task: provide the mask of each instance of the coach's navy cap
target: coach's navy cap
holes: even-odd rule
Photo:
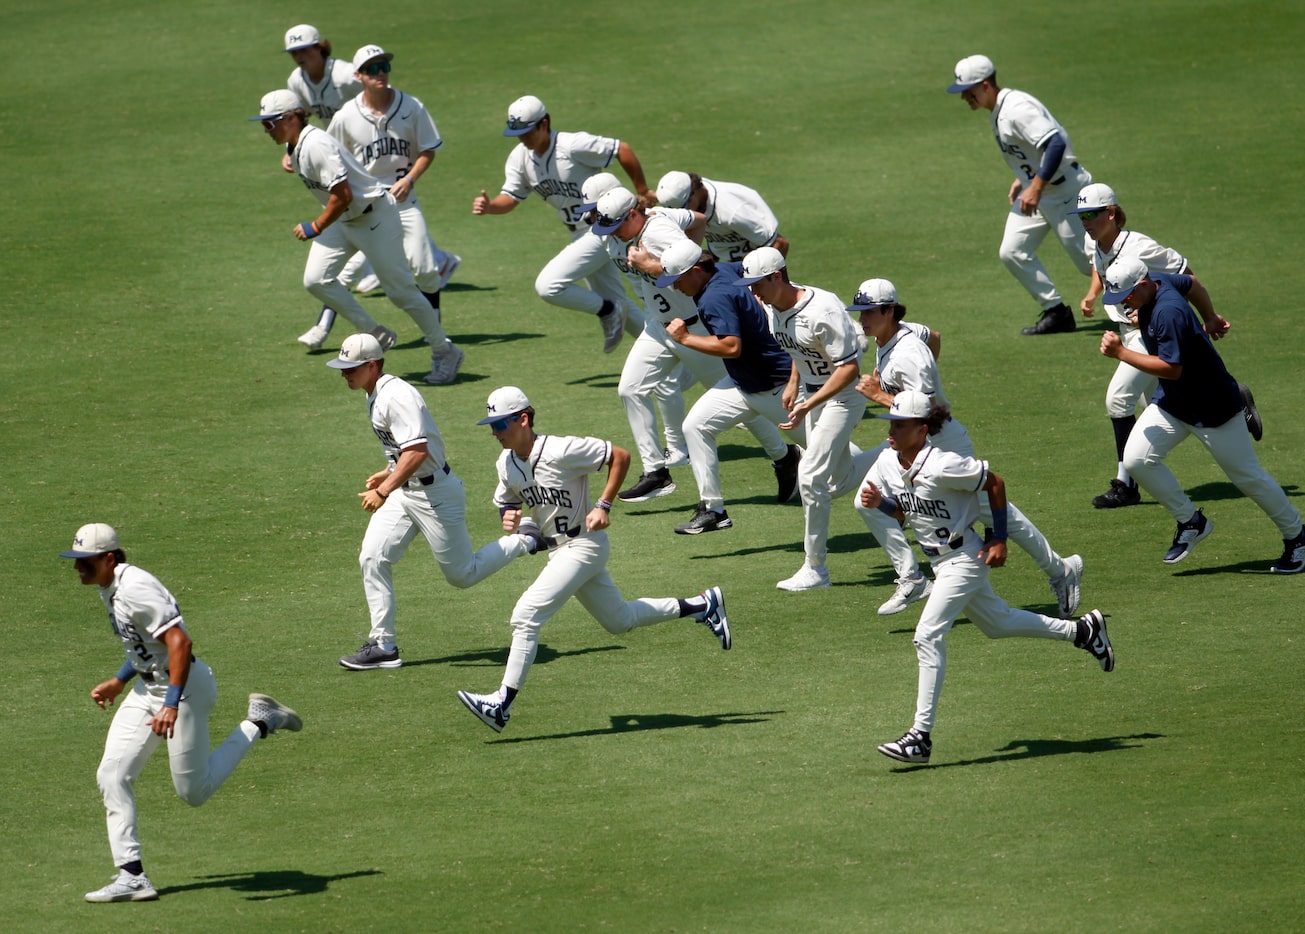
[[[876,416],[876,418],[888,420],[926,420],[932,412],[933,406],[931,398],[927,395],[917,390],[906,390],[896,395],[888,412]]]
[[[636,196],[627,189],[618,186],[606,192],[597,200],[595,208],[599,214],[591,229],[596,235],[609,235],[618,229],[638,203]]]
[[[1105,304],[1120,305],[1140,283],[1148,278],[1149,270],[1145,263],[1137,257],[1121,257],[1109,266],[1104,277],[1105,290],[1102,299]]]
[[[578,212],[586,213],[595,209],[599,198],[607,192],[620,186],[620,180],[610,172],[601,172],[587,178],[582,186],[581,195],[583,201],[577,208]]]
[[[746,255],[742,263],[742,278],[735,284],[740,287],[747,287],[786,267],[786,260],[782,253],[774,247],[759,247]]]
[[[699,244],[686,237],[674,243],[663,252],[660,261],[664,272],[655,281],[656,287],[663,288],[670,286],[702,259],[703,251]]]
[[[504,386],[493,391],[488,397],[486,407],[487,416],[478,421],[477,425],[487,425],[493,422],[503,420],[531,408],[531,404],[528,398],[522,390],[514,386]]]
[[[954,81],[947,89],[947,93],[960,93],[995,75],[995,66],[990,59],[982,55],[973,55],[959,61],[955,66]]]
[[[367,362],[383,359],[384,351],[376,337],[368,333],[359,333],[348,336],[342,343],[337,358],[327,361],[326,366],[342,370],[357,368]]]
[[[84,558],[118,550],[120,546],[115,530],[109,525],[102,523],[90,523],[79,528],[74,538],[73,547],[60,553],[60,557],[73,558]]]
[[[538,98],[532,95],[526,95],[519,98],[511,104],[508,111],[507,124],[502,136],[511,137],[518,137],[528,132],[540,123],[548,114],[543,102]]]

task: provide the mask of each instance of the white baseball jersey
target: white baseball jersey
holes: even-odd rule
[[[589,476],[598,471],[612,459],[611,442],[592,437],[537,435],[528,458],[523,459],[510,450],[504,450],[497,461],[498,483],[493,501],[501,508],[521,508],[532,516],[549,541],[550,550],[585,531],[585,518],[592,507],[589,495]]]
[[[178,625],[185,631],[184,621],[174,597],[155,576],[137,566],[122,564],[115,567],[113,580],[107,588],[98,588],[115,634],[122,640],[127,659],[139,673],[165,672],[169,665],[167,645],[162,641],[163,633]]]
[[[443,439],[422,395],[416,388],[393,374],[382,374],[367,400],[372,427],[391,465],[396,464],[403,450],[416,444],[425,443],[429,454],[413,475],[413,480],[430,476],[444,468],[446,461]]]
[[[1085,235],[1085,250],[1091,258],[1093,268],[1104,281],[1105,273],[1113,262],[1122,257],[1136,258],[1145,263],[1149,271],[1163,273],[1181,273],[1187,265],[1186,258],[1173,249],[1161,245],[1148,236],[1125,228],[1119,232],[1110,250],[1106,251],[1089,236]],[[1124,324],[1130,324],[1126,309],[1117,305],[1105,304],[1104,308],[1111,320]]]
[[[684,209],[658,208],[648,213],[645,225],[632,242],[621,241],[613,233],[605,238],[607,251],[614,264],[630,281],[645,310],[664,325],[678,317],[689,323],[690,333],[704,335],[709,333],[697,318],[697,308],[692,299],[671,287],[659,288],[655,285],[656,276],[649,275],[631,266],[627,258],[628,249],[635,244],[641,244],[655,257],[659,258],[668,247],[685,239],[685,232],[695,219],[694,212]]]
[[[371,200],[386,197],[386,187],[363,167],[354,156],[333,137],[325,131],[310,125],[304,127],[292,153],[292,166],[306,186],[324,207],[329,199],[331,189],[342,181],[348,180],[353,199],[342,219],[351,220],[358,218],[371,207]]]
[[[438,149],[444,144],[434,121],[421,101],[396,89],[390,106],[384,114],[377,114],[367,106],[361,93],[344,104],[331,120],[327,131],[354,154],[365,169],[387,185],[391,185],[407,174],[416,158],[424,151]]]
[[[1037,99],[1024,92],[1007,88],[1000,91],[991,115],[993,133],[1005,160],[1015,176],[1025,186],[1036,175],[1042,159],[1041,147],[1057,132],[1065,139],[1065,149],[1061,163],[1062,169],[1076,161],[1068,133],[1064,128]]]
[[[862,342],[864,336],[852,321],[843,302],[833,293],[815,287],[792,283],[803,292],[794,307],[785,311],[779,311],[764,303],[771,330],[780,346],[790,354],[798,368],[800,379],[809,385],[823,385],[836,367],[849,363],[859,364],[863,349]]]
[[[945,554],[961,546],[958,538],[970,532],[980,516],[979,492],[987,482],[989,469],[986,461],[942,451],[927,442],[907,469],[902,468],[896,451],[890,448],[883,450],[870,469],[868,477],[880,490],[896,499],[910,528],[923,548],[941,551]]]
[[[926,343],[928,328],[924,328],[925,336],[903,322],[888,343],[881,347],[877,347],[876,365],[882,390],[893,395],[908,390],[921,391],[940,405],[950,405],[943,390],[937,363]]]
[[[584,201],[581,188],[587,179],[608,167],[616,156],[619,145],[618,139],[595,136],[584,132],[552,132],[550,146],[541,157],[522,144],[518,144],[509,155],[505,165],[505,179],[502,191],[518,202],[524,201],[533,190],[557,211],[562,222],[573,229],[581,222],[583,214],[577,209]]]
[[[707,218],[705,237],[707,248],[720,261],[740,261],[754,249],[773,244],[778,234],[778,221],[773,212],[755,190],[741,184],[714,181],[703,178],[702,183],[708,195],[703,211]]]
[[[305,109],[310,110],[325,122],[329,121],[344,104],[363,91],[361,81],[356,77],[355,68],[348,62],[329,57],[325,63],[323,79],[319,82],[313,82],[302,68],[296,68],[287,79],[287,87],[298,96]]]

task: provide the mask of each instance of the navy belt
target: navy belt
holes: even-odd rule
[[[415,480],[423,486],[430,486],[435,482],[436,476],[434,474],[426,476],[410,478],[410,481]],[[450,475],[451,469],[447,461],[442,468],[442,472],[446,475]]]
[[[143,681],[151,683],[155,682],[156,678],[156,672],[151,671],[138,672]],[[159,671],[157,674],[166,679],[168,671]],[[190,656],[190,661],[193,665],[197,660],[192,652]]]
[[[806,383],[805,388],[806,392],[810,393],[814,393],[820,390],[823,386],[823,384],[816,384]]]
[[[1062,175],[1048,184],[1052,186],[1062,184],[1066,179],[1066,175]],[[1071,168],[1076,170],[1080,168],[1079,163],[1075,162],[1071,162]]]
[[[543,536],[543,541],[551,548],[561,544],[564,540],[576,538],[582,531],[579,527],[569,527],[564,536],[554,537]]]
[[[963,546],[964,542],[964,535],[958,535],[941,547],[932,547],[921,544],[921,550],[927,557],[934,558],[938,557],[944,554],[950,554]]]

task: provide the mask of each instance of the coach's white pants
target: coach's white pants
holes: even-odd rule
[[[935,583],[923,609],[914,637],[919,667],[915,729],[932,732],[946,668],[946,635],[962,612],[988,637],[993,639],[1016,636],[1073,640],[1077,629],[1077,621],[1053,618],[1011,607],[992,590],[988,568],[978,556],[981,544],[967,532],[967,542],[962,549],[934,561]]]
[[[1189,436],[1197,438],[1209,451],[1219,466],[1240,491],[1257,504],[1276,525],[1285,540],[1299,535],[1302,526],[1300,514],[1291,504],[1279,483],[1263,469],[1258,460],[1245,421],[1240,412],[1218,427],[1208,428],[1191,425],[1176,418],[1151,403],[1140,416],[1129,437],[1124,453],[1124,466],[1141,488],[1165,507],[1178,522],[1188,522],[1197,509],[1163,461],[1170,452]]]
[[[642,598],[626,602],[606,569],[611,547],[606,532],[583,533],[550,549],[547,565],[514,606],[511,617],[513,635],[503,685],[519,690],[524,683],[537,652],[540,628],[573,596],[608,632],[619,635],[639,627],[679,618],[679,601],[674,598]]]
[[[336,221],[311,242],[304,273],[304,287],[317,299],[346,317],[360,331],[370,331],[378,325],[339,278],[353,251],[362,251],[370,262],[389,300],[409,315],[435,351],[443,351],[449,346],[438,313],[418,288],[405,251],[403,222],[394,199],[387,192],[384,197],[372,200],[372,210],[353,219]]]
[[[1084,235],[1081,223],[1071,212],[1077,205],[1077,193],[1085,185],[1091,183],[1091,175],[1084,169],[1071,169],[1066,164],[1066,181],[1060,185],[1044,189],[1037,212],[1027,217],[1021,213],[1017,200],[1007,215],[999,256],[1010,272],[1045,311],[1062,303],[1062,299],[1036,252],[1050,231],[1054,230],[1067,254],[1084,277],[1091,275],[1091,261],[1084,248]]]
[[[773,425],[787,420],[787,412],[781,401],[784,383],[767,392],[745,393],[737,387],[731,378],[727,377],[702,394],[687,415],[684,423],[685,437],[692,470],[701,499],[709,510],[719,512],[725,507],[721,484],[717,437],[726,430],[741,425],[746,417],[760,415]],[[787,456],[788,444],[778,431],[774,437],[762,441],[766,455],[774,462]],[[805,430],[801,426],[787,434],[796,444],[805,445]]]
[[[108,836],[114,865],[119,866],[141,858],[134,784],[145,764],[162,742],[167,742],[173,785],[179,797],[192,807],[204,804],[234,771],[259,735],[258,727],[244,720],[219,747],[210,751],[209,716],[216,702],[217,688],[212,670],[198,659],[192,663],[171,739],[155,735],[149,726],[154,716],[163,708],[168,686],[166,680],[149,684],[138,677],[130,690],[121,696],[106,739],[104,751],[96,776],[105,806]]]
[[[516,557],[528,553],[527,541],[519,534],[505,535],[474,552],[466,523],[466,504],[463,483],[456,475],[437,472],[435,483],[415,490],[407,486],[393,492],[371,517],[363,541],[359,558],[365,594],[371,615],[370,639],[384,645],[396,644],[396,603],[392,577],[394,564],[399,562],[419,532],[425,537],[445,579],[456,588],[467,588],[499,570]]]
[[[602,238],[596,235],[584,224],[580,229],[572,233],[572,241],[544,266],[536,278],[535,289],[541,299],[555,305],[595,315],[599,314],[604,298],[616,304],[626,299],[626,293],[621,274],[612,262]],[[590,288],[582,287],[579,282],[586,282]]]
[[[865,411],[867,399],[851,387],[808,412],[805,425],[807,445],[798,470],[798,485],[804,509],[804,550],[807,564],[818,568],[826,563],[828,532],[832,500],[857,490],[874,460],[875,451],[863,452],[851,445],[851,434]]]

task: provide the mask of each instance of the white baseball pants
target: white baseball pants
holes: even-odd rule
[[[544,266],[538,275],[535,284],[536,293],[545,301],[558,306],[595,315],[599,314],[604,298],[618,304],[626,299],[626,292],[622,277],[607,252],[603,238],[596,235],[585,225],[572,233],[572,241]],[[590,288],[581,287],[580,282],[587,282]]]
[[[1062,303],[1061,295],[1056,289],[1047,270],[1035,254],[1050,231],[1054,231],[1071,260],[1085,277],[1091,274],[1090,258],[1084,249],[1084,236],[1081,222],[1071,212],[1077,205],[1078,190],[1091,182],[1091,175],[1084,169],[1072,170],[1067,167],[1066,181],[1060,185],[1045,189],[1036,212],[1031,217],[1021,214],[1017,200],[1008,213],[999,252],[1000,259],[1010,272],[1038,303],[1044,311]]]
[[[787,419],[787,412],[782,403],[783,384],[767,392],[744,393],[727,377],[702,394],[692,407],[684,422],[685,440],[700,498],[708,509],[718,512],[725,508],[721,484],[717,436],[732,427],[741,426],[746,416],[759,415],[775,426]],[[766,454],[773,462],[787,456],[788,443],[778,431],[773,438],[760,439]],[[796,443],[805,445],[805,431],[801,426],[788,434]]]
[[[804,509],[804,550],[807,564],[818,568],[826,563],[828,532],[832,500],[857,490],[875,456],[875,451],[863,452],[851,445],[851,435],[866,409],[867,399],[850,387],[808,413],[805,425],[807,445],[798,470],[798,485]]]

